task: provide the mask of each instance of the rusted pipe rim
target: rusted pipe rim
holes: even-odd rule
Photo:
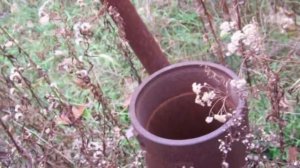
[[[221,70],[233,79],[238,79],[238,76],[234,72],[227,68],[223,66],[214,63],[202,61],[188,61],[190,62],[185,62],[171,65],[163,68],[156,72],[151,75],[145,80],[142,83],[134,93],[129,107],[130,116],[132,124],[134,128],[140,134],[141,132],[145,133],[141,136],[143,136],[147,139],[159,144],[166,145],[179,146],[183,146],[192,145],[211,140],[223,133],[228,129],[233,121],[234,116],[231,119],[215,130],[205,135],[195,138],[180,140],[175,140],[163,138],[155,135],[150,132],[143,127],[138,120],[136,114],[135,108],[136,104],[136,100],[138,99],[140,94],[145,86],[151,84],[152,80],[174,69],[185,68],[189,66],[193,66],[197,65],[201,66],[205,65],[217,69]],[[236,110],[236,116],[243,116],[243,109],[246,103],[244,99],[239,99],[239,101]]]

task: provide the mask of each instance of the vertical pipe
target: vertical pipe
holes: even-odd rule
[[[160,48],[160,47],[156,42],[154,38],[148,30],[146,26],[141,19],[138,14],[135,8],[131,3],[130,0],[107,0],[104,2],[108,3],[108,8],[112,7],[117,10],[121,17],[123,21],[124,26],[125,36],[131,47],[149,74],[151,74],[160,69],[170,64]]]
[[[137,134],[137,138],[140,143],[142,148],[146,151],[146,164],[148,168],[221,168],[224,156],[230,168],[240,168],[245,166],[246,146],[242,144],[243,137],[247,132],[248,128],[247,107],[246,101],[238,95],[241,93],[236,88],[228,87],[225,83],[239,78],[234,72],[221,65],[212,63],[195,61],[196,62],[187,62],[171,65],[156,72],[143,81],[139,88],[135,92],[132,97],[129,111],[131,122]],[[211,107],[205,106],[200,106],[194,102],[195,96],[190,85],[195,82],[200,83],[206,83],[215,89],[227,94],[226,102],[219,103],[216,99]],[[235,112],[226,124],[215,120],[209,124],[204,121],[211,111],[216,114],[222,110],[223,106]],[[226,146],[230,144],[230,150],[226,147],[227,152],[226,156],[219,148],[220,144],[219,140],[226,141]],[[231,133],[232,139],[227,137]]]

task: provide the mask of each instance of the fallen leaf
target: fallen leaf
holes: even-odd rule
[[[78,106],[72,106],[72,112],[74,116],[75,120],[76,120],[81,117],[86,107],[85,105],[80,105]]]
[[[296,161],[297,161],[298,153],[298,151],[296,147],[290,147],[288,151],[288,161],[292,163]]]
[[[89,86],[90,82],[90,78],[88,76],[84,78],[82,78],[82,79],[77,77],[74,79],[74,83],[78,86],[83,89],[85,89],[89,88],[90,84]]]
[[[49,19],[52,20],[53,20],[56,21],[54,20],[58,21],[62,20],[59,14],[54,12],[51,12],[49,15]]]
[[[67,29],[63,28],[59,28],[55,30],[55,35],[59,37],[72,37],[73,36],[73,32]]]
[[[61,115],[57,117],[55,121],[57,125],[58,124],[66,125],[70,125],[72,124],[82,116],[84,111],[87,106],[88,105],[71,105],[67,107]]]
[[[132,95],[127,95],[123,103],[123,108],[127,108],[130,104]]]
[[[68,117],[64,114],[61,114],[60,116],[56,118],[56,124],[69,125],[72,123]]]
[[[43,15],[45,16],[40,17],[39,22],[41,25],[45,25],[48,24],[50,19],[48,14]]]

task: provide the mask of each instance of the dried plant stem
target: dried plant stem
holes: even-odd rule
[[[34,99],[35,99],[40,107],[43,108],[43,107],[42,103],[38,97],[35,93],[33,89],[29,80],[23,76],[21,72],[18,72],[20,76],[24,82],[26,86],[29,90]],[[12,60],[12,56],[4,54],[3,54],[7,59],[8,57],[8,59],[12,65],[14,65],[14,61]],[[40,115],[45,119],[46,119],[46,116],[39,112]],[[8,82],[7,80],[6,82]],[[3,76],[4,78],[4,75]]]
[[[270,94],[270,95],[272,110],[271,114],[266,117],[266,121],[270,119],[274,121],[278,125],[279,129],[279,137],[280,149],[283,155],[284,153],[284,125],[281,112],[280,111],[280,102],[282,98],[284,93],[279,86],[280,80],[279,74],[274,72],[267,66],[266,70],[268,71],[267,73],[271,75],[269,77],[268,90]],[[268,65],[267,62],[266,65]]]
[[[251,89],[252,85],[249,69],[250,65],[249,67],[249,61],[247,57],[245,55],[245,51],[244,46],[245,45],[241,44],[242,54],[243,54],[244,60],[242,66],[244,65],[247,78],[246,79],[246,80],[249,85]],[[242,26],[240,13],[239,6],[237,0],[234,0],[234,6],[237,16],[237,21],[238,29],[242,31]]]
[[[223,64],[225,64],[224,54],[223,52],[222,45],[219,38],[218,38],[214,29],[213,26],[211,18],[211,15],[209,14],[207,9],[203,0],[198,0],[198,1],[201,5],[204,11],[205,16],[206,15],[208,23],[209,23],[209,26],[214,38],[218,45],[220,55],[219,56],[219,61]]]
[[[10,132],[8,128],[4,123],[1,117],[0,119],[0,123],[6,133],[10,139],[13,143],[20,155],[27,159],[29,162],[29,167],[32,168],[33,166],[34,161],[32,157],[24,148],[20,146],[13,136],[11,132]]]
[[[203,32],[202,32],[204,36],[205,40],[207,40],[207,41],[209,45],[210,47],[211,45],[211,44],[210,40],[208,36],[209,33],[206,27],[205,28],[205,24],[204,20],[200,14],[199,17],[199,18],[203,26]]]
[[[222,0],[219,2],[221,7],[223,11],[224,19],[226,20],[230,20],[230,15],[228,5],[226,1],[227,0]]]
[[[130,147],[132,148],[134,153],[136,154],[135,150],[133,146],[125,134],[122,130],[122,127],[118,120],[118,119],[115,118],[111,112],[110,108],[109,107],[109,103],[107,99],[103,96],[103,93],[100,85],[99,84],[93,85],[95,84],[91,84],[91,91],[96,100],[102,105],[103,109],[103,113],[106,119],[114,125],[116,125],[121,130],[120,133],[125,139]]]
[[[54,148],[53,147],[48,141],[43,138],[38,134],[34,131],[33,131],[25,126],[15,121],[14,122],[15,124],[20,127],[24,129],[34,135],[40,140],[43,142],[49,147],[57,154],[63,158],[65,160],[72,165],[76,165],[73,162],[62,153],[56,149],[52,149]]]
[[[140,85],[142,81],[140,76],[139,75],[137,70],[135,66],[134,65],[133,61],[130,55],[129,54],[128,49],[122,47],[121,49],[123,52],[125,57],[128,62],[131,69],[131,71],[133,74],[133,75],[138,82]]]
[[[123,19],[124,18],[120,17],[118,11],[115,10],[114,13],[115,11],[117,15],[112,15],[112,17],[115,21],[115,23],[118,29],[119,38],[116,39],[119,41],[116,41],[118,47],[121,51],[125,57],[126,60],[129,64],[132,74],[134,77],[138,82],[140,84],[142,80],[138,73],[138,71],[134,65],[134,63],[130,54],[130,51],[128,47],[128,41],[126,38],[126,34]],[[113,30],[115,28],[111,25],[113,24],[108,24],[109,30]],[[107,4],[107,3],[108,2],[104,3]],[[110,10],[108,9],[107,9],[108,11]]]
[[[14,42],[14,43],[22,53],[24,53],[30,63],[37,72],[40,72],[41,70],[37,65],[30,57],[30,56],[16,41],[4,28],[0,26],[0,28],[3,32],[10,40]],[[26,78],[19,72],[20,75],[22,79],[29,90],[31,94],[41,108],[44,108],[44,106],[42,103],[42,102],[35,93],[31,85],[30,81]],[[58,89],[50,87],[52,90],[61,100],[62,102],[62,99],[65,99],[63,95],[58,90]],[[49,86],[51,85],[51,82],[49,77],[48,74],[43,72],[42,74],[44,79]],[[12,65],[16,64],[15,63],[13,59],[14,59],[14,56],[10,55],[6,55],[4,54],[4,56],[6,56]],[[46,120],[46,118],[43,114],[39,113],[45,118]],[[5,53],[5,50],[1,49],[1,50]]]
[[[37,69],[37,65],[34,62],[30,57],[30,56],[16,41],[1,25],[0,28],[4,34],[6,34],[7,37],[18,47],[20,51],[22,51],[32,65]],[[29,81],[19,72],[20,75],[22,79],[25,83],[32,95],[35,99],[37,102],[39,106],[43,108],[43,106],[38,97],[34,92]],[[14,61],[11,59],[13,58],[7,57],[11,63],[12,64],[14,65]]]
[[[19,45],[19,43],[5,30],[1,25],[0,28],[7,37],[18,47],[19,51],[23,52],[26,57],[33,66],[37,68],[37,66],[34,61],[30,58],[30,54],[25,51],[21,45]]]

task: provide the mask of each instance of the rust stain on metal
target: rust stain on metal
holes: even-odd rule
[[[126,38],[130,45],[133,50],[149,74],[151,74],[160,69],[170,64],[167,59],[163,53],[160,47],[156,42],[154,38],[148,30],[146,26],[141,19],[138,14],[136,10],[129,0],[106,0],[108,7],[112,7],[117,10],[123,20]]]

